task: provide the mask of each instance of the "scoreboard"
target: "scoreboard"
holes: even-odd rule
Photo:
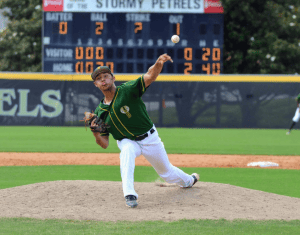
[[[101,65],[109,66],[114,73],[145,73],[161,54],[166,53],[171,56],[174,62],[165,64],[162,73],[171,74],[222,74],[223,40],[223,30],[224,20],[222,12],[216,13],[204,13],[204,0],[173,0],[177,2],[186,3],[186,7],[193,5],[194,9],[181,10],[171,9],[155,9],[154,3],[159,0],[151,0],[147,10],[133,8],[119,9],[122,5],[115,8],[111,5],[104,9],[98,10],[90,5],[84,8],[68,4],[64,7],[47,10],[44,2],[43,23],[43,72],[60,73],[92,73],[95,68]],[[179,35],[180,42],[175,44],[170,40],[173,34]],[[84,0],[88,3],[94,2],[101,2],[101,0]],[[122,1],[133,4],[134,0]],[[122,0],[111,0],[112,4]],[[104,0],[102,5],[111,1]],[[172,3],[172,0],[166,0],[166,3]],[[64,0],[65,5],[68,1]]]

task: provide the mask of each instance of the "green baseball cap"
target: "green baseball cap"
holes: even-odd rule
[[[113,75],[109,67],[107,66],[101,66],[97,67],[91,75],[92,79],[95,80],[98,75],[102,73],[110,73],[113,77]]]

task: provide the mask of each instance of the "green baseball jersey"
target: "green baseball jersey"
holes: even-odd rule
[[[135,80],[124,83],[116,87],[116,91],[113,99],[110,105],[103,104],[103,98],[94,113],[101,118],[110,126],[109,133],[103,133],[100,135],[107,135],[112,134],[114,139],[119,140],[124,138],[128,138],[134,140],[138,136],[144,134],[152,128],[153,124],[146,110],[146,107],[144,103],[141,98],[147,88],[145,86],[144,77],[143,75]]]
[[[300,104],[300,94],[299,93],[296,99],[298,104],[299,102]]]

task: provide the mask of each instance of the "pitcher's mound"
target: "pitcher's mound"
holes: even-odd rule
[[[86,220],[113,221],[132,221],[155,220],[171,221],[185,219],[218,219],[223,218],[229,220],[235,219],[268,220],[274,219],[289,220],[300,220],[300,199],[224,184],[215,183],[199,182],[192,188],[184,189],[177,186],[164,183],[135,183],[135,189],[139,195],[137,208],[130,208],[126,207],[123,195],[121,182],[117,182],[81,180],[74,181],[55,181],[28,185],[5,189],[0,190],[0,217],[26,217],[42,219],[63,219]]]

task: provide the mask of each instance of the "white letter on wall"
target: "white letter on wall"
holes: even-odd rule
[[[0,116],[15,116],[15,113],[18,106],[16,103],[13,108],[7,111],[4,111],[3,103],[6,102],[7,102],[9,106],[10,104],[11,106],[12,102],[11,98],[15,99],[16,97],[16,95],[14,89],[0,89]]]
[[[19,116],[24,116],[37,117],[39,109],[39,105],[36,106],[34,110],[30,111],[26,110],[28,109],[28,93],[31,91],[28,89],[18,89],[19,95],[20,93],[19,102],[19,107],[20,105],[19,112],[16,114]]]
[[[54,108],[54,111],[52,112],[47,112],[41,104],[40,108],[41,106],[41,117],[47,117],[51,118],[59,116],[62,112],[63,110],[63,106],[61,102],[58,100],[61,100],[61,95],[59,90],[45,90],[41,96],[41,100],[43,104],[48,106]],[[58,99],[53,99],[50,97],[51,95],[56,97]]]

